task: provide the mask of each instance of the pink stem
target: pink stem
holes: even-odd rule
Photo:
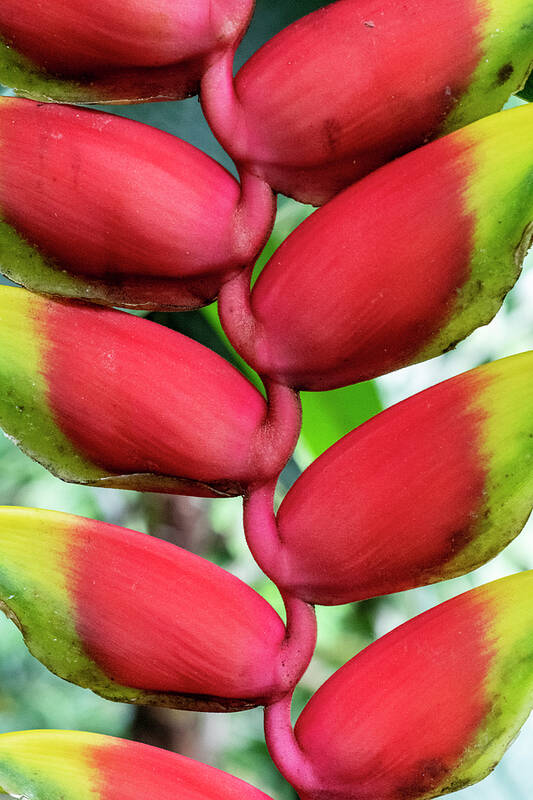
[[[274,511],[274,496],[279,475],[296,446],[301,426],[301,406],[299,394],[291,389],[266,378],[264,382],[267,391],[268,405],[267,415],[259,432],[256,447],[256,461],[266,479],[250,486],[244,498],[243,506],[244,518],[244,527],[248,545],[256,561],[266,574],[278,584],[282,584],[283,568],[283,552]]]
[[[317,632],[317,625],[314,607],[299,598],[282,591],[286,612],[286,635],[282,647],[282,667],[284,674],[284,681],[288,692],[292,695],[294,687],[304,674],[311,660],[316,646]]]
[[[273,505],[277,476],[267,483],[262,485],[253,487],[243,500],[244,528],[247,543],[254,559],[265,574],[275,582],[280,580],[283,570],[283,548],[279,535]]]
[[[300,429],[301,411],[298,394],[286,387],[271,381],[265,381],[269,403],[269,411],[265,425],[269,441],[262,444],[264,466],[278,467],[274,477],[264,483],[252,486],[244,498],[244,527],[247,543],[256,562],[280,589],[285,604],[287,619],[287,630],[281,653],[282,684],[288,692],[302,676],[310,661],[316,644],[316,620],[313,607],[283,589],[284,579],[284,549],[279,534],[274,508],[274,498],[282,454],[289,456],[293,449]]]
[[[244,160],[248,147],[248,134],[244,112],[236,93],[233,78],[233,65],[236,47],[218,54],[204,74],[201,84],[200,98],[204,114],[214,134],[226,151],[237,161]]]
[[[219,291],[218,298],[218,312],[222,326],[232,345],[245,361],[253,367],[256,363],[256,352],[261,339],[261,329],[252,312],[250,300],[250,282],[254,264],[250,264],[249,266],[223,285]]]
[[[242,168],[240,172],[241,188],[241,195],[234,219],[234,249],[240,254],[243,263],[254,261],[267,240],[273,228],[276,211],[276,201],[275,196],[270,187],[265,181]]]
[[[312,765],[301,749],[295,735],[291,720],[291,710],[292,694],[291,692],[275,703],[265,708],[264,715],[264,726],[266,743],[271,757],[280,772],[298,792],[311,792],[316,784]]]
[[[267,413],[261,429],[257,457],[260,461],[264,474],[269,477],[275,474],[279,474],[288,461],[296,446],[300,433],[302,421],[302,407],[299,393],[291,388],[272,379],[261,376],[266,389],[268,402]]]
[[[306,670],[315,649],[317,632],[315,615],[313,606],[283,590],[284,555],[283,544],[280,539],[273,507],[273,499],[277,479],[274,478],[266,484],[254,487],[244,501],[244,526],[247,543],[254,558],[263,571],[279,586],[286,609],[286,634],[281,650],[281,669],[282,685],[286,691],[291,691]]]
[[[301,427],[301,404],[298,392],[274,379],[261,375],[267,393],[268,407],[266,416],[258,436],[256,456],[266,480],[250,487],[244,499],[244,526],[247,543],[256,562],[279,586],[283,586],[283,545],[280,539],[274,509],[274,495],[279,474],[295,448]],[[284,776],[297,788],[314,785],[311,766],[300,749],[291,724],[290,709],[293,690],[307,668],[316,646],[317,625],[313,606],[281,589],[286,611],[286,634],[280,649],[280,682],[285,696],[265,708],[265,735],[272,758]],[[234,90],[232,71],[233,53],[231,58],[226,54],[209,69],[202,84],[202,101],[206,115],[215,133],[225,148],[234,154],[246,138],[243,115]],[[218,307],[221,323],[231,343],[246,361],[253,366],[261,362],[263,344],[260,327],[252,312],[250,296],[250,282],[253,268],[252,264],[225,284],[219,292]],[[262,181],[241,167],[241,238],[268,235],[274,220],[274,198],[270,188]],[[228,131],[231,138],[231,146],[227,146]],[[269,213],[268,229],[265,223]]]

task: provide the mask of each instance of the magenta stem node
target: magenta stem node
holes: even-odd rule
[[[264,377],[262,379],[266,390],[268,403],[267,414],[262,426],[261,432],[259,454],[264,474],[269,476],[280,473],[291,456],[297,444],[301,429],[302,419],[302,407],[299,393],[290,388],[271,379]]]
[[[277,477],[266,484],[254,487],[249,492],[243,499],[244,530],[248,546],[255,561],[267,576],[275,582],[279,580],[279,566],[282,568],[283,550],[279,536],[273,504],[275,490],[277,482]]]
[[[244,499],[244,527],[247,543],[256,562],[280,589],[286,612],[286,633],[279,652],[280,698],[265,708],[265,732],[268,748],[280,772],[297,788],[314,786],[312,766],[301,751],[292,728],[290,713],[292,695],[295,686],[306,670],[314,652],[317,634],[316,617],[312,606],[284,590],[284,548],[280,539],[274,507],[274,496],[279,475],[295,448],[301,428],[301,404],[298,392],[268,376],[268,346],[264,339],[261,325],[253,314],[250,285],[253,271],[253,247],[265,242],[272,228],[275,216],[275,196],[268,185],[244,166],[240,155],[246,152],[247,136],[245,121],[233,81],[233,52],[224,54],[212,63],[202,82],[201,99],[205,114],[215,134],[223,146],[232,153],[238,166],[241,180],[241,197],[235,220],[235,249],[246,254],[250,248],[250,264],[220,288],[218,299],[218,311],[222,326],[231,343],[248,364],[257,369],[264,383],[267,399],[267,412],[257,436],[256,459],[259,474],[265,476],[249,487]]]
[[[236,46],[217,54],[204,74],[201,82],[200,97],[204,115],[214,134],[226,151],[232,154],[233,159],[238,159],[242,154],[244,158],[247,151],[247,128],[244,111],[236,93],[233,77],[233,66]]]
[[[241,196],[234,217],[234,247],[244,263],[250,263],[254,261],[268,239],[273,228],[276,214],[276,198],[270,186],[262,179],[243,169],[240,170]]]
[[[317,636],[317,627],[315,611],[313,606],[298,598],[282,591],[286,612],[286,636],[282,646],[282,665],[285,686],[289,689],[291,694],[295,686],[306,671],[315,649]]]
[[[313,789],[316,785],[313,767],[301,749],[294,732],[291,720],[291,714],[292,692],[264,709],[264,727],[266,743],[272,760],[285,779],[299,792],[305,792],[307,797],[313,797]]]
[[[247,268],[238,273],[235,277],[228,281],[220,288],[218,296],[218,311],[221,324],[231,344],[244,360],[253,366],[256,362],[255,354],[260,336],[260,328],[252,312],[250,298],[250,282],[254,264],[250,264]]]
[[[244,529],[248,545],[256,562],[280,589],[286,611],[286,635],[281,648],[280,656],[281,684],[286,692],[291,692],[304,673],[312,657],[316,644],[317,631],[316,618],[313,606],[283,589],[284,557],[283,543],[280,539],[273,507],[273,501],[277,479],[272,479],[269,483],[254,488],[244,500]]]

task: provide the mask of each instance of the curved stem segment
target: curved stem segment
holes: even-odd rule
[[[315,649],[317,636],[317,627],[315,611],[313,606],[298,598],[282,592],[286,613],[286,635],[282,647],[282,664],[284,683],[291,695],[296,684],[301,678],[308,666]]]
[[[302,419],[302,407],[299,393],[286,386],[268,378],[262,377],[267,394],[267,414],[260,430],[257,445],[257,456],[265,476],[279,475],[295,449],[301,429]]]
[[[295,735],[291,720],[291,714],[292,692],[278,701],[264,709],[264,723],[265,739],[271,758],[280,772],[298,792],[310,792],[316,784],[312,765],[301,749]]]
[[[222,327],[233,347],[249,365],[255,368],[261,356],[261,340],[261,327],[252,313],[250,294],[250,282],[254,265],[250,263],[247,268],[238,273],[235,277],[228,281],[220,288],[218,296],[218,311]]]
[[[283,582],[283,547],[279,536],[273,504],[275,489],[277,482],[277,477],[265,484],[252,488],[243,500],[243,512],[245,537],[253,558],[266,575],[278,585]]]
[[[301,405],[299,393],[290,387],[262,374],[259,369],[267,394],[268,408],[266,417],[259,431],[256,446],[256,456],[266,483],[274,475],[280,473],[295,448],[301,428]],[[249,265],[246,269],[221,287],[218,299],[218,311],[221,323],[231,343],[247,363],[256,368],[264,347],[260,327],[253,315],[250,300],[250,279],[254,265]]]
[[[298,746],[290,720],[290,708],[293,689],[307,668],[316,646],[317,627],[313,606],[283,590],[284,554],[274,511],[274,495],[279,474],[295,448],[301,427],[301,405],[299,392],[261,373],[268,371],[259,369],[267,395],[267,413],[257,436],[255,453],[259,473],[265,477],[249,487],[244,499],[244,526],[247,543],[256,562],[280,588],[286,611],[286,633],[279,652],[280,688],[283,696],[265,709],[265,731],[269,750],[280,771],[296,787],[312,785],[312,769]],[[250,293],[250,284],[253,268],[252,264],[225,284],[219,292],[218,309],[222,325],[230,341],[243,358],[252,366],[264,363],[265,347],[260,327],[252,312]],[[207,74],[202,87],[202,100],[209,120],[225,147],[225,142],[219,131],[226,133],[238,124],[240,112],[232,80],[232,62],[227,57],[215,63]],[[260,236],[271,208],[270,226],[273,222],[274,196],[265,183],[245,170],[241,170],[241,184],[242,188],[237,246],[244,250],[254,235]]]
[[[234,47],[217,55],[204,74],[201,84],[200,98],[204,114],[214,134],[226,151],[237,161],[244,160],[248,148],[247,144],[248,134],[244,111],[236,94],[233,78],[233,66],[235,51]]]
[[[279,475],[294,450],[300,433],[302,414],[299,394],[290,388],[269,379],[263,379],[267,391],[268,405],[267,415],[257,435],[256,450],[256,458],[262,472],[266,477],[264,482],[250,486],[243,500],[244,526],[247,542],[254,558],[264,572],[279,586],[284,586],[284,556],[274,511],[274,503],[275,491]]]
[[[286,635],[282,645],[280,656],[281,684],[287,692],[291,692],[304,673],[312,657],[316,644],[317,628],[314,607],[303,600],[283,590],[283,573],[284,557],[283,544],[280,539],[273,507],[273,499],[277,479],[273,479],[266,484],[254,488],[244,500],[244,526],[247,543],[254,558],[258,564],[280,589],[286,611]]]
[[[233,224],[234,236],[234,247],[244,263],[255,261],[259,253],[265,244],[273,228],[276,212],[276,198],[270,186],[263,180],[244,169],[240,169],[241,193],[238,206],[235,212]]]

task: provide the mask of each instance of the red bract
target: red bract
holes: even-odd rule
[[[494,316],[516,279],[531,239],[533,214],[533,183],[530,178],[533,163],[533,105],[490,116],[390,163],[339,195],[304,221],[274,253],[252,290],[250,317],[238,317],[243,307],[232,301],[221,307],[221,318],[236,347],[257,370],[294,387],[316,390],[335,388],[368,379],[441,354]]]
[[[271,563],[262,565],[278,585],[310,602],[330,604],[349,602],[427,584],[469,572],[498,553],[523,528],[533,505],[533,477],[530,470],[533,453],[533,352],[488,364],[432,387],[379,414],[332,446],[300,476],[284,499],[278,513],[279,547]]]
[[[48,300],[20,289],[2,287],[0,294],[0,340],[4,354],[0,374],[4,391],[0,399],[0,424],[26,451],[65,480],[126,488],[201,494],[240,494],[251,481],[260,480],[266,472],[280,468],[279,451],[270,452],[272,437],[266,423],[266,405],[262,397],[252,385],[225,360],[197,342],[161,326],[118,311]],[[292,446],[292,441],[283,446],[285,460]]]
[[[233,711],[268,702],[285,692],[300,675],[287,654],[284,623],[270,605],[246,584],[219,567],[176,546],[144,534],[71,515],[22,508],[0,507],[0,603],[22,630],[29,650],[57,675],[114,700],[210,711]]]
[[[64,102],[129,102],[180,99],[196,92],[200,77],[214,55],[238,42],[245,30],[253,9],[253,0],[224,0],[214,3],[203,0],[187,0],[177,3],[172,0],[83,0],[73,3],[58,0],[36,3],[32,0],[3,0],[0,10],[0,79],[27,96]]]
[[[32,798],[36,800],[109,800],[118,796],[123,800],[145,800],[152,797],[167,800],[273,800],[249,784],[217,769],[162,749],[98,734],[73,731],[41,730],[3,734],[0,738],[0,779],[2,788],[14,796]]]
[[[33,290],[122,306],[177,309],[198,307],[212,300],[221,284],[254,258],[268,234],[274,215],[273,196],[267,186],[249,177],[243,190],[225,169],[191,145],[148,126],[108,114],[7,98],[0,100],[0,261],[5,274]]]
[[[313,695],[292,728],[291,699],[317,645],[314,606],[360,600],[465,574],[497,553],[520,531],[533,503],[533,353],[501,360],[440,384],[378,415],[331,447],[297,479],[275,514],[275,489],[302,427],[298,391],[344,387],[444,353],[495,315],[518,275],[533,235],[533,106],[492,115],[513,92],[530,90],[533,0],[337,0],[274,36],[233,78],[234,53],[252,12],[253,0],[0,0],[0,81],[33,99],[91,103],[175,99],[197,92],[213,132],[234,160],[241,183],[195,148],[156,130],[101,113],[0,98],[0,258],[6,274],[33,291],[0,286],[0,424],[14,443],[60,478],[95,486],[207,496],[243,495],[245,536],[256,562],[276,584],[285,608],[285,623],[270,604],[235,576],[171,544],[122,528],[55,512],[7,507],[0,509],[0,607],[19,628],[31,653],[53,672],[110,700],[194,710],[235,711],[264,705],[266,741],[274,761],[303,800],[429,800],[482,779],[498,761],[533,706],[533,571],[467,593],[411,621],[359,653]],[[216,771],[137,745],[85,734],[31,732],[0,737],[0,791],[37,800],[259,800],[267,795]],[[193,340],[135,316],[85,303],[171,311],[201,307],[217,297],[219,318],[231,343],[263,382],[265,397],[225,360]],[[273,223],[275,190],[323,207],[294,231],[260,271],[258,254]],[[308,443],[322,452],[322,429]],[[355,386],[349,396],[364,398],[369,388]]]
[[[426,0],[422,3],[399,3],[394,0],[339,0],[295,22],[262,47],[238,72],[232,97],[229,66],[216,65],[203,83],[202,95],[206,114],[223,144],[236,160],[247,164],[276,189],[301,201],[321,205],[342,189],[388,161],[434,138],[500,109],[510,94],[522,86],[531,68],[531,32],[524,20],[531,19],[531,0]]]
[[[310,768],[305,784],[295,783],[301,800],[427,800],[456,790],[482,779],[494,768],[530,712],[533,701],[533,617],[531,608],[532,572],[525,572],[475,589],[434,608],[403,625],[365,649],[332,676],[311,699],[296,722],[295,731],[300,756]]]

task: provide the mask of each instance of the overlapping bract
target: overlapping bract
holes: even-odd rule
[[[162,749],[112,737],[76,731],[42,730],[4,734],[0,736],[0,786],[2,790],[15,796],[31,797],[35,800],[109,800],[119,792],[122,800],[144,800],[153,796],[163,800],[178,797],[182,800],[272,800],[267,795],[250,785],[222,771]]]
[[[167,0],[79,0],[75,3],[53,0],[38,5],[32,0],[3,0],[0,10],[0,81],[30,98],[60,102],[117,103],[181,99],[197,92],[201,76],[214,57],[236,45],[244,33],[253,10],[253,0],[220,0],[216,4],[205,0],[182,0],[178,3]]]
[[[66,514],[22,508],[0,507],[0,605],[21,629],[30,651],[56,674],[113,700],[212,711],[232,711],[270,702],[289,688],[286,684],[287,671],[283,668],[285,627],[273,608],[245,583],[214,564],[169,543],[130,530]]]
[[[207,302],[255,255],[271,221],[272,187],[318,205],[390,159],[499,108],[510,93],[523,86],[531,67],[531,0],[428,0],[424,5],[341,0],[300,21],[267,44],[232,81],[233,50],[251,14],[251,0],[170,4],[163,0],[119,3],[34,4],[5,1],[0,12],[0,77],[31,96],[85,102],[177,98],[195,91],[203,74],[203,109],[243,175],[242,196],[234,179],[187,144],[103,114],[0,102],[0,206],[6,273],[35,290],[112,304],[165,308],[191,307]],[[251,294],[251,315],[225,302],[228,328],[249,363],[282,387],[320,389],[345,385],[439,354],[492,317],[515,280],[530,240],[533,211],[532,111],[525,109],[483,120],[378,170],[312,216],[275,254]],[[531,354],[487,366],[434,388],[381,415],[334,446],[298,480],[279,510],[278,560],[269,570],[289,604],[346,602],[462,574],[493,555],[517,533],[531,508]],[[118,487],[212,495],[246,494],[272,484],[289,454],[259,393],[223,361],[188,339],[120,313],[37,298],[19,290],[3,290],[0,422],[24,449],[65,479]],[[287,641],[302,659],[294,617],[285,627],[273,609],[249,588],[218,568],[168,545],[122,529],[50,512],[6,509],[0,512],[0,600],[36,655],[53,670],[110,698],[223,711],[276,702],[301,675],[288,661]],[[533,697],[532,574],[526,573],[464,595],[410,622],[358,655],[319,690],[300,716],[295,733],[304,770],[293,782],[305,800],[425,800],[479,780],[492,768],[529,712]],[[14,794],[52,800],[115,796],[117,784],[126,800],[180,795],[185,800],[269,798],[228,776],[137,745],[80,734],[49,732],[0,737],[0,786]]]
[[[364,380],[441,354],[494,316],[516,279],[531,240],[533,216],[533,147],[533,106],[526,106],[488,117],[388,164],[338,196],[305,220],[275,252],[258,279],[251,294],[251,313],[255,327],[253,339],[248,336],[249,324],[240,336],[239,321],[221,317],[237,348],[258,371],[297,388],[315,390],[330,389]]]
[[[249,179],[243,192],[234,178],[217,163],[184,141],[145,125],[109,114],[8,98],[0,99],[0,265],[7,276],[35,291],[99,302],[106,305],[142,308],[187,309],[207,304],[215,297],[220,285],[255,258],[271,228],[274,214],[273,195],[266,185]]]
[[[376,2],[372,0],[338,0],[292,24],[269,41],[243,66],[236,78],[233,98],[228,69],[213,68],[204,82],[202,96],[207,117],[228,152],[267,180],[275,189],[304,202],[320,205],[351,183],[385,163],[443,133],[447,133],[500,109],[512,92],[522,87],[533,63],[530,22],[533,17],[532,0],[427,0],[423,3]]]
[[[312,603],[336,604],[350,602],[431,583],[468,573],[498,553],[520,532],[533,506],[533,351],[488,364],[436,385],[384,411],[333,445],[300,476],[283,501],[278,513],[280,549],[272,564],[264,566],[277,584]]]
[[[224,359],[191,339],[156,324],[118,311],[44,299],[19,288],[0,288],[0,345],[4,355],[0,367],[0,424],[23,450],[65,480],[104,486],[211,496],[241,494],[250,482],[264,477],[265,465],[261,456],[267,405],[257,390]]]
[[[296,722],[295,733],[304,758],[313,766],[314,787],[296,787],[301,799],[368,800],[424,800],[452,792],[482,779],[494,768],[530,712],[533,704],[533,571],[521,573],[469,591],[409,621],[362,651],[331,677],[311,699]]]

